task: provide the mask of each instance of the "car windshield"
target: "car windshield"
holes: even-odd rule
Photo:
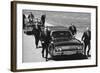
[[[64,37],[69,38],[71,37],[71,33],[68,31],[54,31],[52,34],[53,37],[55,38],[59,38],[63,37],[64,39]]]

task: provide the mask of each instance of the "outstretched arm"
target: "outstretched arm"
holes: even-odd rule
[[[85,32],[84,32],[82,37],[81,40],[83,41],[85,36]]]

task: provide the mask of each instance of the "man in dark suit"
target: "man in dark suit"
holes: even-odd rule
[[[89,54],[90,48],[90,44],[91,36],[91,32],[88,27],[84,33],[83,32],[82,40],[84,43],[84,55],[88,54],[87,55],[87,56],[91,56]],[[86,49],[88,46],[88,50],[86,54]]]
[[[34,15],[32,13],[31,11],[28,17],[30,25],[32,22],[33,24]]]
[[[45,21],[46,15],[42,15],[41,17],[41,21],[43,28],[45,25]]]
[[[42,30],[41,37],[42,49],[42,57],[44,57],[44,52],[46,49],[46,56],[45,57],[47,62],[48,60],[48,48],[50,41],[50,35],[48,29],[49,28],[42,28],[43,32]]]
[[[45,44],[45,37],[46,37],[44,33],[44,29],[46,28],[42,27],[41,28],[41,34],[40,35],[41,39],[40,37],[42,48],[42,57],[44,57]]]
[[[69,29],[72,33],[72,35],[75,35],[77,33],[77,29],[76,29],[75,25],[71,24],[71,27],[70,25]]]
[[[38,48],[38,43],[40,39],[40,25],[38,23],[38,18],[35,23],[35,26],[34,26],[32,31],[35,37],[35,40],[36,48]]]

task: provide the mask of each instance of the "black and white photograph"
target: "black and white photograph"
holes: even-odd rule
[[[12,65],[15,64],[15,68],[14,66],[13,68],[20,71],[21,70],[39,70],[52,69],[67,68],[88,67],[97,66],[97,21],[97,8],[96,6],[74,5],[61,4],[43,3],[19,2],[15,2],[15,6],[13,2],[12,5],[16,7],[15,8],[13,15],[14,15],[15,13],[15,17],[13,16],[12,21],[13,19],[12,23],[15,23],[12,25],[13,35],[13,36],[15,39],[16,40],[11,42],[15,42],[11,44],[16,46],[15,48],[13,45],[12,51],[12,55],[15,55],[16,57],[13,56],[12,59]]]
[[[87,59],[91,59],[91,46],[90,48],[91,40],[91,15],[90,13],[74,12],[65,12],[49,11],[31,10],[23,10],[23,14],[22,12],[23,18],[23,25],[22,42],[22,56],[23,62],[40,62],[51,61],[55,61],[66,60],[64,61],[71,60],[78,60]]]

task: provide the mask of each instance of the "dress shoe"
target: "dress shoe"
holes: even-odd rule
[[[35,47],[38,48],[38,46]]]
[[[46,61],[48,61],[48,58],[46,58]]]

